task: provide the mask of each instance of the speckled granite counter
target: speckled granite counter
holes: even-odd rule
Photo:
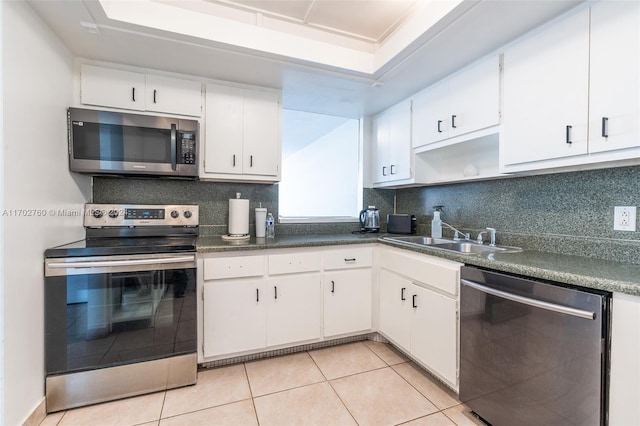
[[[496,253],[485,255],[464,255],[440,250],[428,247],[416,247],[379,239],[380,234],[331,234],[327,235],[290,235],[278,236],[273,240],[257,239],[253,237],[247,241],[229,242],[218,236],[203,236],[198,238],[197,249],[199,253],[304,247],[356,244],[379,243],[412,251],[436,256],[475,266],[484,267],[499,271],[596,289],[640,296],[640,265],[603,260],[594,258],[526,250],[514,253]]]

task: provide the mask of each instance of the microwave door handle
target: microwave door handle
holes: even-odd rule
[[[173,171],[175,171],[177,167],[177,131],[176,124],[171,124],[171,139],[170,144],[171,144],[170,148],[171,156],[171,167]]]

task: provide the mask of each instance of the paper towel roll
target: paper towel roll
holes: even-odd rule
[[[249,235],[249,199],[229,199],[229,225],[228,227],[229,235]]]

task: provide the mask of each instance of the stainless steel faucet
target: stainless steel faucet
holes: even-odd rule
[[[462,233],[464,232],[458,230],[452,226],[447,223],[441,221],[441,225],[450,229],[454,231],[454,240],[470,240],[470,234],[468,233]],[[461,238],[460,236],[461,235],[465,238]]]
[[[488,227],[483,231],[479,232],[477,238],[477,243],[479,244],[483,244],[483,235],[487,232],[491,233],[490,234],[490,242],[489,246],[495,246],[496,244],[495,237],[496,239],[496,229],[494,228]]]

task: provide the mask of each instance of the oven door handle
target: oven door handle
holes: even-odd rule
[[[83,261],[79,262],[52,262],[47,265],[50,268],[61,268],[65,269],[72,268],[97,268],[120,267],[138,266],[145,265],[165,264],[170,263],[170,264],[177,263],[192,262],[196,259],[192,254],[187,256],[180,256],[160,258],[126,260]]]
[[[568,315],[595,321],[596,317],[596,312],[583,310],[566,306],[551,303],[525,297],[487,287],[476,282],[464,279],[460,279],[462,284],[482,292],[519,303],[546,310]]]

